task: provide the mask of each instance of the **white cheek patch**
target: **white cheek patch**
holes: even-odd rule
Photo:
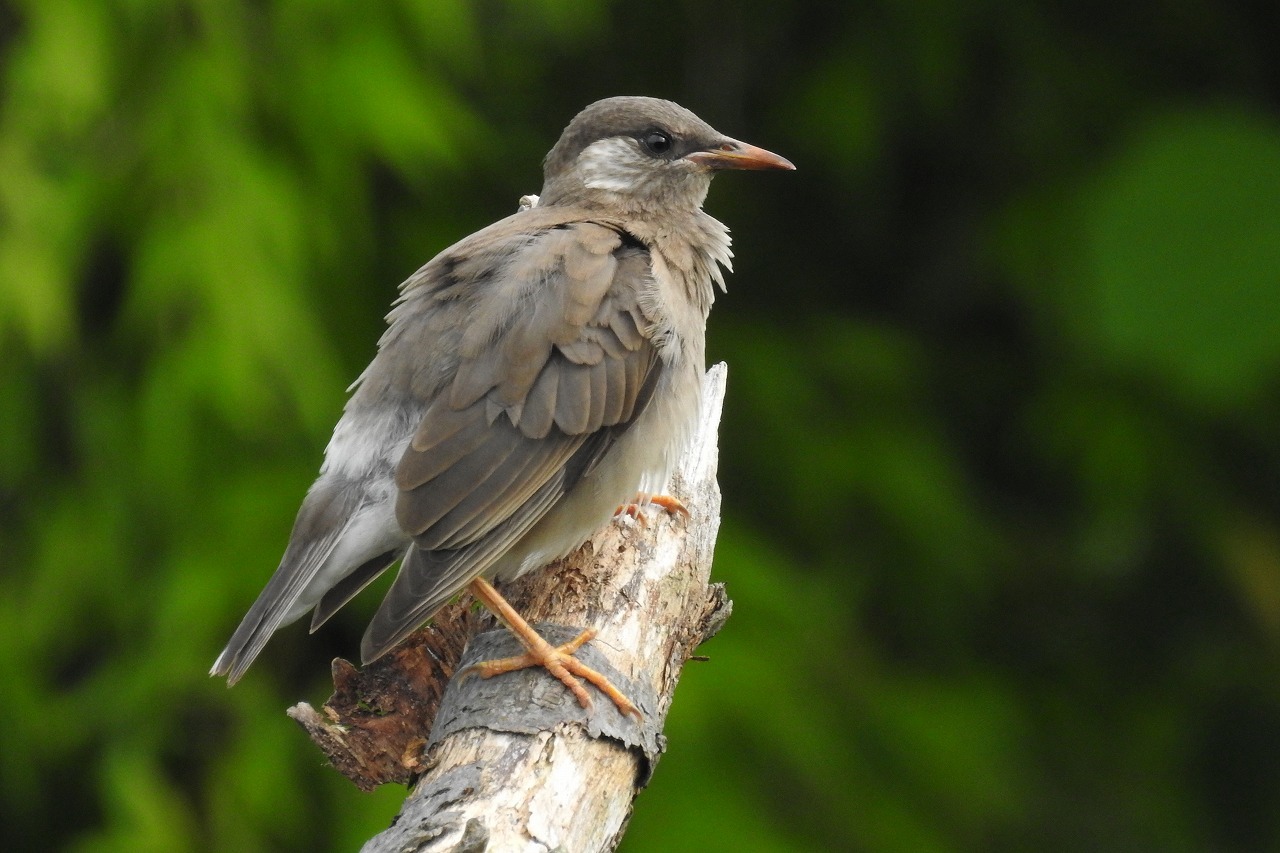
[[[612,137],[596,141],[584,149],[577,159],[577,168],[586,187],[621,193],[633,193],[652,176],[651,160],[640,152],[635,141],[624,137]]]

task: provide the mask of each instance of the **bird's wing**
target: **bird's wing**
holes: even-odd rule
[[[593,222],[568,222],[522,237],[505,252],[491,252],[485,280],[473,282],[466,296],[451,296],[449,283],[423,283],[426,292],[405,297],[448,299],[459,299],[468,319],[457,341],[457,369],[430,402],[396,470],[398,523],[415,541],[393,585],[365,635],[361,657],[371,661],[398,642],[516,543],[598,462],[647,405],[663,367],[641,297],[652,276],[648,251],[617,229]]]

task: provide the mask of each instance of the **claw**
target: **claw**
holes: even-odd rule
[[[643,526],[647,526],[647,520],[642,511],[645,504],[657,506],[665,510],[670,514],[690,517],[690,513],[686,506],[676,497],[668,495],[660,495],[646,496],[639,493],[633,502],[619,506],[614,514],[615,518],[625,515],[630,516]]]
[[[639,721],[644,720],[641,711],[602,674],[574,657],[574,652],[597,635],[596,628],[587,629],[572,640],[555,648],[536,632],[486,580],[478,578],[471,582],[471,592],[506,625],[527,649],[526,653],[517,656],[480,662],[467,667],[458,676],[463,679],[476,675],[486,678],[535,666],[544,667],[570,690],[583,708],[590,708],[592,704],[589,694],[579,679],[588,681],[608,697],[623,714],[633,716]]]

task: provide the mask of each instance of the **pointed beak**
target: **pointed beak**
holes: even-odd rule
[[[785,158],[764,149],[732,139],[724,139],[713,148],[690,153],[683,158],[713,170],[734,169],[741,170],[795,170],[795,166]]]

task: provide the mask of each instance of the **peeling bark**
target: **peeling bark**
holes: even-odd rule
[[[732,609],[721,585],[708,583],[720,511],[716,438],[727,371],[718,364],[705,376],[703,412],[693,445],[679,465],[669,491],[689,508],[690,518],[650,509],[638,520],[624,518],[608,525],[575,553],[502,589],[509,601],[554,644],[569,639],[587,625],[600,632],[577,656],[606,675],[643,710],[643,723],[621,715],[613,704],[592,688],[593,707],[583,710],[564,687],[539,668],[489,678],[451,680],[453,673],[475,661],[520,653],[518,642],[486,613],[475,612],[465,601],[449,608],[385,658],[358,672],[344,661],[334,661],[335,692],[320,714],[304,703],[289,710],[341,772],[366,791],[386,781],[414,782],[414,789],[392,826],[365,845],[366,853],[449,851],[611,851],[622,838],[635,795],[647,782],[665,746],[661,733],[681,670],[696,648],[718,630]]]

